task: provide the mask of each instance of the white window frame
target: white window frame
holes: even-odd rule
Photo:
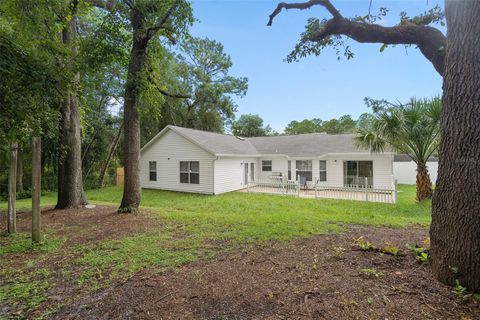
[[[326,182],[328,178],[327,171],[327,161],[325,160],[319,160],[319,181],[322,182]],[[322,173],[325,173],[325,178],[323,181],[322,178]],[[323,162],[325,165],[323,170],[321,163]]]
[[[296,174],[297,178],[299,176],[299,172],[310,172],[310,180],[307,178],[307,182],[308,181],[313,181],[313,162],[314,161],[306,159],[308,160],[296,160],[295,162]],[[306,166],[304,167],[301,165],[300,166],[301,168],[299,169],[299,163],[300,165],[301,163],[305,164],[306,162]]]
[[[262,172],[272,172],[273,166],[273,161],[271,160],[262,160]],[[269,170],[267,169],[265,168],[269,168]],[[269,164],[266,163],[270,162],[269,163]]]
[[[200,162],[198,161],[180,161],[179,164],[179,179],[180,183],[185,184],[200,184]],[[192,174],[197,174],[198,176],[198,182],[192,182]],[[192,163],[197,163],[198,165],[198,171],[193,171],[192,168]],[[182,174],[187,174],[187,182],[182,182]],[[187,170],[182,170],[182,163],[187,163]]]
[[[158,176],[157,173],[158,172],[157,167],[157,162],[155,161],[149,161],[149,181],[157,181]],[[155,179],[152,179],[152,173],[156,174],[155,175]],[[154,170],[152,170],[152,164],[154,164]]]

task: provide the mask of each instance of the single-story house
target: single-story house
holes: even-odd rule
[[[372,154],[367,150],[356,147],[353,134],[339,134],[333,135],[321,133],[246,138],[179,127],[170,125],[166,127],[141,149],[140,171],[142,187],[187,192],[210,194],[219,194],[246,188],[250,182],[272,179],[304,180],[311,186],[316,183],[332,186],[359,185],[382,188],[393,186],[393,152],[377,153]]]
[[[406,154],[399,154],[394,156],[393,170],[394,174],[394,179],[396,179],[399,184],[407,184],[416,185],[416,173],[417,166],[415,162]],[[431,156],[427,162],[427,168],[432,182],[434,185],[437,179],[438,167],[438,158]]]

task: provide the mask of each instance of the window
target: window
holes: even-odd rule
[[[296,172],[297,176],[304,177],[306,178],[306,181],[312,181],[312,160],[296,160]]]
[[[255,176],[254,171],[255,173],[254,164],[255,163],[250,163],[250,180],[252,183],[255,179]]]
[[[291,177],[291,160],[288,160],[288,180],[289,180],[293,179]]]
[[[180,164],[180,183],[197,184],[199,184],[199,162],[197,161],[181,161]]]
[[[353,185],[365,187],[369,187],[373,185],[373,161],[344,161],[344,185]]]
[[[272,161],[270,160],[262,160],[262,171],[272,171]]]
[[[155,161],[150,161],[149,164],[149,180],[152,181],[157,181],[157,162]]]
[[[323,182],[327,181],[327,171],[326,160],[319,160],[319,181]]]

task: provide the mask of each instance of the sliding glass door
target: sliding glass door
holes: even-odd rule
[[[371,187],[373,184],[373,161],[344,161],[344,185],[352,185],[365,187],[366,186]]]

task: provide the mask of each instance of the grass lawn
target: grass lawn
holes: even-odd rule
[[[404,227],[414,224],[429,226],[431,202],[427,201],[419,204],[415,202],[415,186],[399,185],[398,204],[388,204],[357,201],[322,199],[307,199],[254,193],[229,193],[217,196],[211,196],[154,190],[143,190],[142,207],[150,209],[160,217],[187,227],[192,232],[211,231],[211,235],[216,237],[221,236],[241,241],[286,240],[296,236],[305,236],[339,229],[338,223],[365,224],[375,226]],[[122,195],[122,189],[117,186],[101,189],[87,191],[87,197],[90,202],[96,204],[119,205]],[[56,193],[47,193],[41,200],[42,206],[53,206],[56,201]],[[29,210],[31,203],[30,198],[17,201],[17,209],[22,210]],[[6,202],[1,202],[0,209],[6,209]]]
[[[163,270],[203,258],[208,258],[221,251],[227,251],[251,244],[265,244],[269,241],[286,241],[299,237],[307,237],[311,235],[341,232],[348,224],[355,224],[401,228],[414,225],[429,226],[431,202],[415,203],[415,186],[399,186],[398,204],[371,203],[355,201],[323,199],[306,199],[262,194],[232,193],[216,196],[195,195],[154,190],[143,190],[142,207],[149,210],[144,219],[149,219],[151,227],[144,230],[121,234],[97,241],[69,242],[71,234],[79,237],[95,231],[95,222],[80,228],[74,224],[50,224],[44,228],[45,242],[43,246],[31,247],[27,232],[11,237],[0,237],[0,282],[0,319],[2,306],[15,302],[14,309],[29,313],[41,309],[44,315],[54,305],[50,301],[51,292],[55,292],[59,282],[59,275],[70,284],[70,299],[75,299],[77,293],[107,287],[111,282],[127,278],[141,269],[151,267]],[[87,191],[87,197],[91,203],[117,206],[121,199],[122,189],[116,186],[104,189]],[[56,200],[54,192],[42,196],[42,206],[53,206]],[[23,199],[16,204],[19,210],[29,210],[31,199]],[[117,216],[119,223],[127,217]],[[7,203],[0,203],[0,209],[4,209]]]

